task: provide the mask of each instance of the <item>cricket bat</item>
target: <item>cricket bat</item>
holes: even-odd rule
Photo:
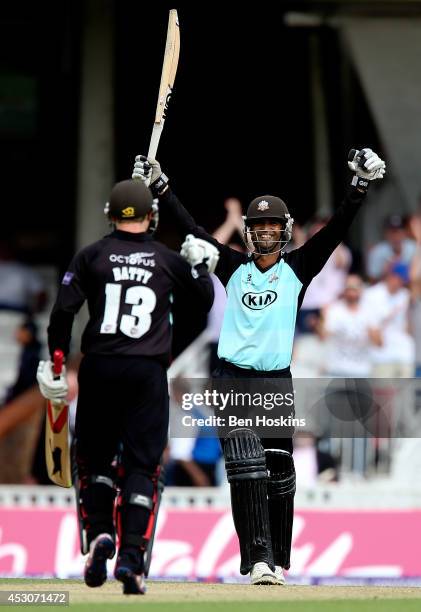
[[[68,488],[72,486],[69,440],[69,432],[68,417],[69,407],[64,401],[56,402],[47,400],[46,426],[45,437],[45,453],[47,469],[49,478],[57,485]],[[59,377],[62,370],[64,356],[62,350],[55,350],[53,357],[53,370],[55,377]]]
[[[169,19],[166,43],[158,100],[152,134],[149,147],[148,156],[155,159],[167,112],[169,102],[173,89],[178,64],[180,48],[180,36],[177,10],[173,9],[169,13]]]

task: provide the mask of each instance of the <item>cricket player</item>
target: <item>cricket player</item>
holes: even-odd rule
[[[286,253],[284,249],[291,238],[293,220],[285,203],[278,197],[267,195],[255,198],[249,205],[245,220],[244,237],[250,251],[245,255],[219,243],[199,227],[171,190],[168,180],[156,160],[137,155],[132,177],[143,180],[159,200],[162,210],[171,212],[181,232],[189,235],[182,248],[190,264],[198,261],[202,247],[210,243],[217,246],[220,256],[215,272],[226,288],[227,300],[217,353],[223,364],[213,375],[228,379],[291,379],[290,366],[296,317],[309,283],[321,270],[332,253],[343,240],[366,195],[370,181],[383,178],[386,164],[368,147],[359,151],[351,150],[348,165],[354,174],[343,202],[333,215],[328,224],[298,249]],[[295,473],[292,455],[292,437],[261,438],[250,428],[236,428],[226,436],[223,446],[227,475],[230,486],[233,518],[240,545],[242,575],[250,574],[252,584],[284,584],[283,569],[289,569],[293,518],[293,500],[295,492]],[[193,235],[202,241],[194,241]]]
[[[74,317],[86,299],[89,310],[89,320],[83,333],[81,350],[84,356],[79,369],[79,392],[76,419],[76,457],[80,491],[80,514],[89,552],[84,575],[86,584],[91,587],[101,586],[107,578],[106,561],[115,555],[115,529],[119,536],[119,548],[114,576],[123,583],[123,592],[127,594],[145,593],[144,574],[144,556],[151,530],[150,520],[156,520],[156,471],[167,442],[168,422],[168,391],[166,371],[169,361],[171,338],[171,293],[177,285],[191,298],[192,305],[210,309],[213,299],[213,287],[206,263],[214,267],[218,257],[218,250],[213,246],[191,266],[180,256],[155,240],[153,234],[156,224],[156,209],[151,192],[141,181],[125,180],[114,186],[105,212],[116,228],[108,235],[77,253],[64,276],[51,315],[48,330],[48,342],[50,354],[59,349],[68,354]],[[64,399],[67,391],[65,370],[58,380],[54,379],[51,361],[41,361],[38,370],[38,380],[42,394],[50,400]],[[116,492],[116,476],[113,461],[121,447],[122,451],[119,479],[120,494],[116,506],[116,520],[113,515]]]

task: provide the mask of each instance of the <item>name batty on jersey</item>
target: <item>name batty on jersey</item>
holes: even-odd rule
[[[150,279],[153,275],[153,273],[143,269],[131,266],[124,266],[120,267],[116,267],[112,269],[115,281],[130,280],[140,282],[147,284]]]

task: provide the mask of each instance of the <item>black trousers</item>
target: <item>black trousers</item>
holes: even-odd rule
[[[89,542],[101,532],[113,533],[114,527],[113,520],[114,490],[106,484],[115,479],[114,458],[120,453],[122,472],[121,488],[123,499],[129,499],[132,492],[152,498],[153,488],[152,477],[159,463],[167,442],[169,405],[166,369],[161,363],[150,358],[87,354],[82,360],[79,371],[79,393],[76,417],[76,458],[81,489],[83,512]],[[133,507],[121,526],[142,536],[149,516],[144,508]],[[104,477],[101,482],[95,482],[96,475]]]
[[[234,386],[236,391],[243,392],[250,390],[258,391],[263,394],[268,391],[273,391],[292,392],[292,377],[289,367],[283,370],[267,371],[250,370],[238,367],[222,359],[219,366],[212,372],[213,386],[218,389],[222,386],[227,390],[231,388],[230,381],[238,381]],[[274,428],[270,428],[271,433],[270,437],[265,437],[264,433],[269,430],[264,428],[258,428],[256,432],[259,436],[263,446],[266,449],[272,448],[288,451],[291,455],[293,452],[293,446],[292,439],[293,429],[290,430],[290,436],[284,433],[282,437],[276,437]],[[242,414],[242,408],[232,410],[237,416]],[[275,379],[284,379],[277,386]],[[219,431],[220,438],[224,438],[224,431]],[[277,416],[269,411],[267,416]],[[269,381],[269,387],[265,385],[265,381]],[[223,381],[224,384],[219,383],[218,379]],[[260,415],[265,410],[259,410]],[[293,407],[287,411],[294,411]]]
[[[277,564],[289,569],[289,561],[293,516],[293,501],[284,496],[272,500],[266,480],[235,478],[231,472],[231,504],[234,523],[239,540],[241,557],[240,574],[247,574],[257,562],[266,562],[273,570]],[[273,417],[283,417],[294,416],[293,391],[290,369],[270,372],[263,372],[239,368],[223,360],[220,365],[213,373],[212,387],[220,392],[229,393],[231,389],[240,397],[244,393],[249,405],[239,406],[237,400],[233,398],[228,412],[237,419],[250,417],[251,426],[244,424],[259,437],[264,449],[280,449],[288,452],[292,455],[293,447],[292,443],[293,427],[279,428],[257,426],[255,418],[264,416],[265,408],[260,407],[254,411],[253,398],[270,397],[281,392],[283,398],[291,397],[291,405],[282,405],[269,415]],[[231,428],[225,425],[217,430],[226,454],[225,441]],[[229,415],[225,414],[225,421],[229,420]],[[233,447],[228,441],[228,450]],[[240,425],[234,425],[231,429],[236,429]],[[275,472],[274,478],[279,479]],[[233,454],[230,449],[227,454]]]

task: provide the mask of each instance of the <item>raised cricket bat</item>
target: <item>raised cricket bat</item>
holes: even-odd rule
[[[72,486],[69,440],[69,431],[68,418],[69,406],[64,402],[54,402],[47,399],[46,429],[45,436],[45,453],[48,475],[51,480],[57,485],[68,488]],[[64,356],[62,350],[55,350],[53,357],[53,371],[55,376],[59,377],[62,370]]]
[[[155,159],[167,112],[169,102],[173,89],[178,64],[180,48],[180,37],[178,17],[176,9],[172,9],[169,13],[169,18],[167,36],[160,86],[155,118],[151,139],[149,147],[148,156]]]

